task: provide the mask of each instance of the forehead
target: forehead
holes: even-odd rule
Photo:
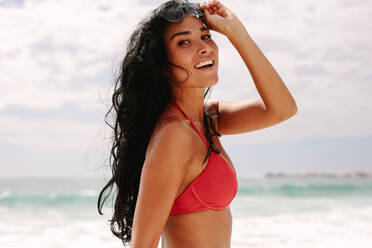
[[[165,38],[169,37],[173,34],[177,32],[185,31],[196,32],[200,33],[200,28],[205,25],[199,18],[192,16],[186,13],[182,21],[173,23],[170,23],[167,27],[165,31]]]

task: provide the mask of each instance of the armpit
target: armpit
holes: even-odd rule
[[[218,101],[216,100],[209,102],[205,105],[205,113],[207,120],[208,124],[208,128],[211,130],[212,136],[216,136],[220,137],[221,135],[218,131],[218,120],[220,115],[218,109]]]

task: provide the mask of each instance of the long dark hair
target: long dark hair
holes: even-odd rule
[[[120,68],[120,72],[114,84],[114,92],[112,96],[112,105],[105,116],[105,122],[113,129],[112,145],[109,160],[112,176],[100,192],[97,204],[99,214],[103,215],[102,210],[104,203],[111,194],[113,186],[116,187],[113,216],[110,220],[110,229],[115,236],[121,239],[124,245],[130,244],[133,219],[138,193],[141,173],[146,151],[151,135],[160,115],[171,100],[175,100],[169,84],[170,79],[168,75],[169,70],[164,39],[165,30],[169,22],[156,14],[172,6],[182,4],[180,1],[173,0],[165,3],[155,9],[143,20],[138,24],[136,29],[131,35],[126,46],[126,52]],[[206,128],[207,137],[210,147],[204,161],[207,159],[212,150],[219,153],[212,141],[212,136],[221,136],[215,129],[212,116],[204,110],[204,124]],[[109,124],[106,119],[113,110],[113,125]],[[210,90],[209,86],[204,95],[204,100]],[[181,67],[171,64],[182,69]]]

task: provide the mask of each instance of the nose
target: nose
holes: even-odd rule
[[[212,49],[210,45],[209,47],[209,45],[202,41],[202,43],[201,41],[198,49],[198,54],[202,55],[204,54],[208,54],[212,52]]]

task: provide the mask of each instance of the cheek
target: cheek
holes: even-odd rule
[[[185,66],[190,66],[191,62],[193,58],[194,51],[191,49],[185,48],[183,49],[179,49],[176,51],[174,51],[170,57],[171,60],[169,61],[173,61],[175,64]]]
[[[218,54],[218,47],[214,41],[211,43],[211,45],[215,53]]]
[[[219,50],[218,47],[215,42],[212,42],[211,46],[213,50],[215,55],[215,59],[217,60],[217,64],[218,66],[219,59],[218,58],[218,54]]]

